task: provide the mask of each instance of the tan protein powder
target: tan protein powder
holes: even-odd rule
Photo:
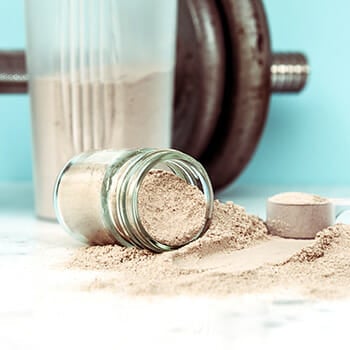
[[[270,235],[263,221],[254,216],[248,215],[244,209],[231,202],[225,203],[215,201],[213,217],[210,227],[203,237],[177,250],[160,254],[155,254],[149,251],[117,246],[99,246],[82,248],[76,251],[67,268],[100,272],[82,286],[83,290],[97,290],[102,289],[129,295],[152,295],[169,296],[182,294],[216,296],[234,294],[283,292],[287,290],[314,298],[337,298],[350,296],[350,226],[340,224],[327,228],[316,234],[315,239],[288,239]],[[178,180],[167,174],[155,171],[144,185],[145,192],[140,193],[140,210],[149,193],[145,190],[155,185],[151,182],[167,177],[169,182]],[[180,210],[179,218],[190,213],[186,196],[197,198],[190,185],[177,183],[177,186],[184,186],[180,199],[186,203],[187,210]],[[167,203],[167,197],[160,192],[153,194],[158,201],[157,208],[162,208]],[[155,213],[149,208],[143,211],[149,225],[153,223],[160,227],[153,217]],[[185,228],[191,222],[196,225],[196,216],[188,216],[189,222],[183,223]],[[167,237],[179,237],[173,227]],[[161,234],[165,231],[153,228],[155,234]],[[172,211],[167,211],[162,218],[166,218]]]
[[[142,224],[148,233],[159,242],[172,246],[178,246],[187,243],[193,239],[201,230],[205,224],[206,203],[204,195],[197,187],[188,185],[185,181],[172,173],[160,170],[155,170],[148,173],[141,184],[138,201],[138,209]]]
[[[323,204],[328,203],[328,199],[321,197],[317,195],[313,194],[298,192],[284,192],[286,193],[281,193],[274,196],[270,198],[271,201],[277,204],[292,205],[306,205]]]

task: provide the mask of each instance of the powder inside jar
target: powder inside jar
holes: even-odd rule
[[[138,200],[138,208],[139,214],[142,224],[150,236],[160,243],[172,246],[179,246],[187,243],[194,239],[203,228],[206,222],[206,203],[204,195],[196,186],[189,185],[186,181],[171,173],[161,170],[152,170],[147,174],[142,183],[139,191]]]

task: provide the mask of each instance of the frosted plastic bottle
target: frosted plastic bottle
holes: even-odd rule
[[[40,218],[55,219],[52,200],[54,184],[61,167],[73,156],[86,150],[139,148],[140,147],[165,148],[170,146],[173,97],[177,11],[177,0],[26,0],[27,26],[27,62],[29,75],[32,116],[32,124],[36,213]]]

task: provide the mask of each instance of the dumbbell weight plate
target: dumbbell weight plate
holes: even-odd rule
[[[195,157],[199,157],[208,145],[216,126],[223,101],[225,77],[225,56],[224,37],[221,19],[216,4],[215,0],[179,0],[179,9],[178,30],[175,103],[175,108],[173,126],[173,147],[190,154]]]
[[[271,54],[268,25],[264,9],[261,0],[217,0],[225,30],[225,39],[227,63],[226,70],[225,94],[222,111],[213,136],[207,148],[200,158],[211,178],[215,189],[220,189],[232,182],[242,171],[252,157],[262,133],[268,110],[270,95],[270,76]]]

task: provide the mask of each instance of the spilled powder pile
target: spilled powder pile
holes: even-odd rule
[[[177,250],[160,254],[155,254],[149,251],[117,246],[101,246],[81,248],[74,255],[68,266],[70,269],[99,270],[98,277],[82,287],[87,290],[105,289],[118,293],[133,295],[173,295],[184,294],[216,296],[220,295],[284,291],[300,292],[309,296],[330,298],[350,296],[350,226],[339,224],[319,232],[314,240],[294,240],[269,235],[265,224],[259,218],[247,214],[243,208],[231,202],[223,203],[215,200],[213,217],[210,227],[203,237]],[[183,207],[175,207],[174,220],[167,229],[172,240],[180,242],[196,225],[200,225],[203,212],[203,198],[189,185],[178,182],[179,198],[183,203]],[[144,225],[159,239],[166,240],[165,226],[159,224],[168,216],[160,217],[159,223],[153,214],[163,207],[165,196],[161,189],[154,188],[153,184],[168,178],[169,182],[175,181],[169,173],[155,171],[143,184],[144,193],[140,194],[139,208],[144,220]],[[184,222],[176,228],[175,219],[183,218]],[[186,192],[196,204],[194,208],[186,196]],[[181,232],[182,224],[186,229]],[[170,213],[174,208],[169,206]],[[149,190],[156,191],[150,194]],[[170,202],[175,203],[174,198]]]
[[[230,202],[223,204],[215,200],[213,218],[209,229],[203,237],[177,250],[160,254],[155,254],[146,250],[140,250],[136,248],[126,248],[118,246],[97,246],[81,248],[70,263],[70,267],[77,268],[97,270],[101,269],[123,271],[141,271],[149,266],[153,271],[148,278],[161,274],[171,267],[177,268],[176,264],[172,264],[173,261],[180,258],[187,259],[194,256],[205,256],[220,252],[233,251],[249,247],[259,241],[267,240],[268,238],[266,226],[261,220],[253,216],[249,216],[244,209]],[[146,281],[140,280],[141,284]],[[163,265],[166,261],[169,264]]]
[[[263,266],[253,271],[248,271],[234,279],[237,284],[237,288],[244,291],[255,292],[277,290],[295,290],[304,294],[310,297],[325,298],[348,298],[350,294],[350,225],[337,224],[318,233],[315,240],[311,241],[309,245],[289,258],[284,263],[268,266]]]
[[[154,254],[148,251],[112,246],[81,248],[69,264],[69,268],[89,270],[101,270],[101,275],[82,287],[86,290],[104,289],[119,293],[134,295],[163,295],[168,296],[182,294],[219,296],[221,295],[288,291],[300,293],[310,297],[325,298],[350,297],[350,226],[338,224],[319,233],[315,240],[308,241],[294,240],[268,236],[261,221],[247,216],[241,208],[228,204],[228,212],[237,211],[234,217],[242,223],[237,225],[238,230],[222,236],[222,241],[213,231],[209,232],[212,238],[206,236],[177,251],[160,254]],[[217,230],[220,226],[220,215],[226,215],[222,211],[227,205],[216,203],[216,214],[214,218]],[[242,230],[245,220],[251,220],[251,227]],[[115,271],[115,277],[103,273],[103,271]],[[213,245],[209,244],[212,239]]]
[[[140,188],[138,200],[138,209],[142,224],[148,233],[159,242],[169,245],[176,246],[182,245],[190,241],[197,236],[197,233],[204,227],[205,223],[206,204],[204,195],[197,187],[188,185],[184,180],[171,173],[160,170],[154,170],[149,172],[144,179]]]
[[[342,225],[338,224],[321,231],[316,235],[316,238],[313,242],[313,244],[306,247],[296,254],[291,257],[287,262],[311,262],[316,260],[324,256],[328,251],[332,247],[342,245],[345,249],[350,242],[347,242],[347,239],[350,239],[350,226],[346,225]]]

